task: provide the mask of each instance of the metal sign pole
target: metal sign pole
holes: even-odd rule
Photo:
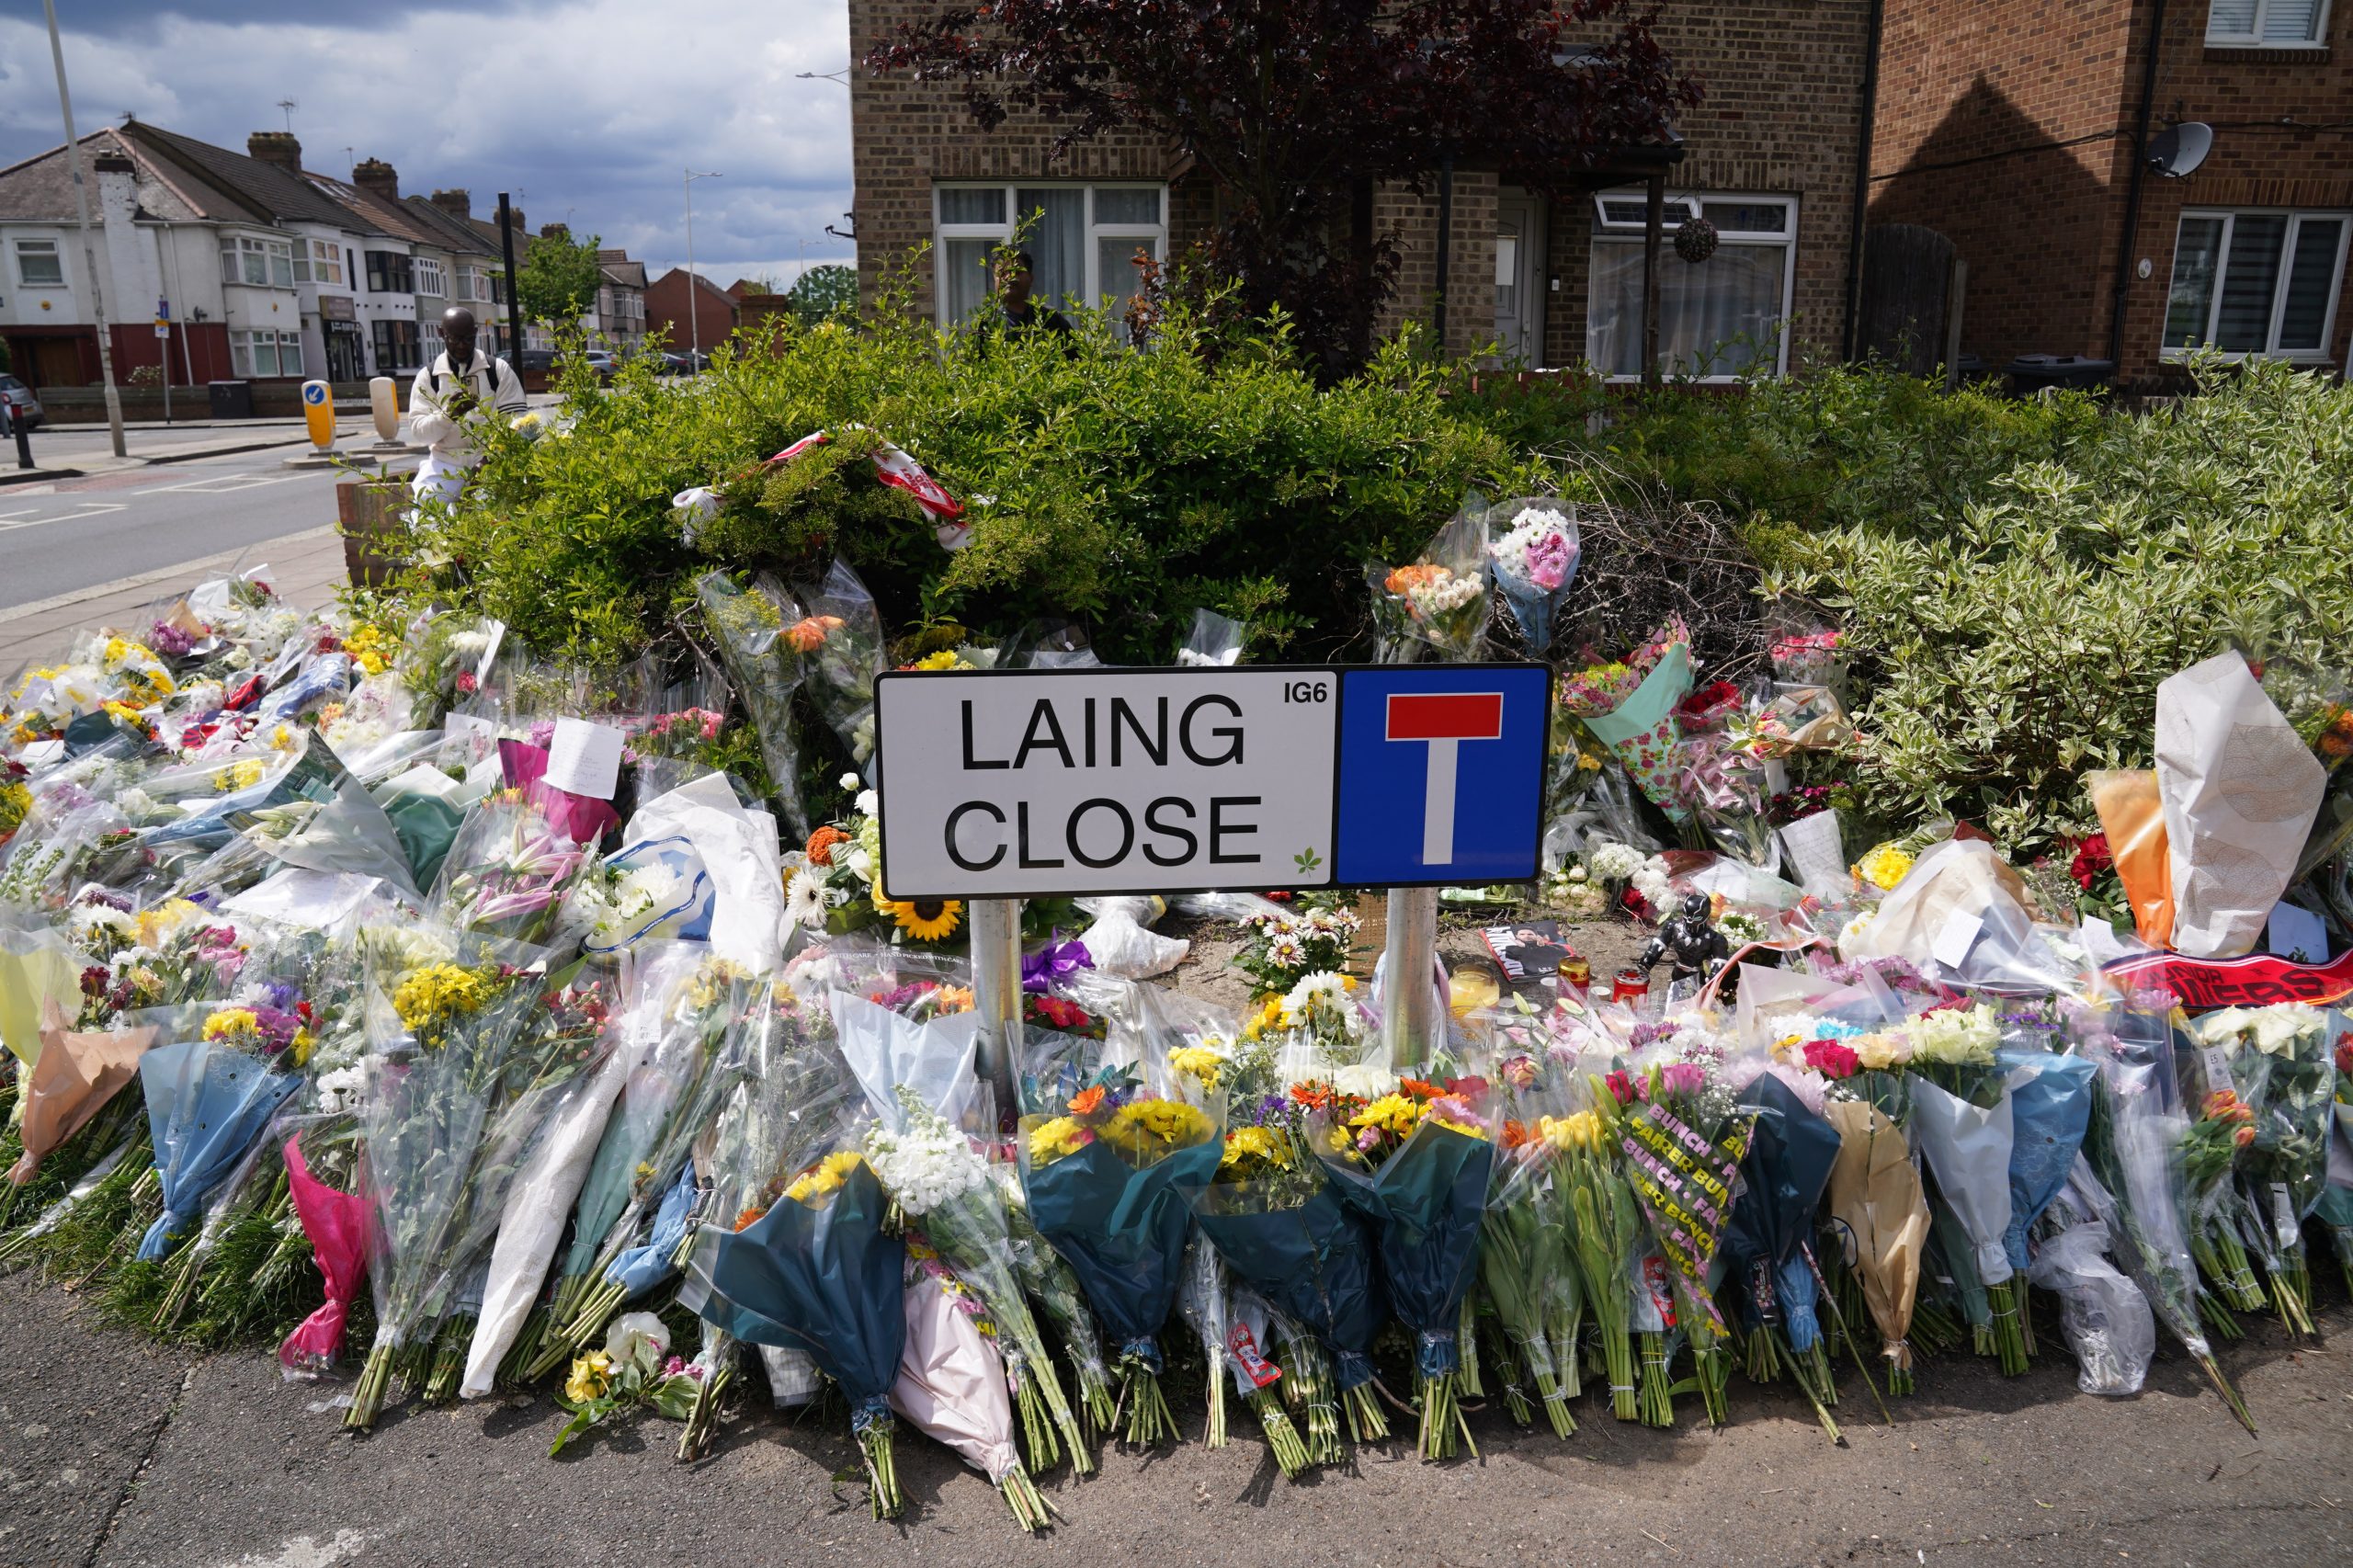
[[[1426,1064],[1444,1026],[1433,977],[1436,965],[1436,927],[1438,892],[1436,888],[1398,888],[1387,893],[1387,940],[1383,966],[1381,1026],[1392,1070],[1400,1071]]]
[[[982,1077],[995,1090],[1000,1123],[1010,1123],[1021,1114],[1016,1085],[1015,1058],[1019,1038],[1021,1009],[1021,901],[975,898],[967,907],[972,961],[975,1007],[982,1020],[976,1066]]]

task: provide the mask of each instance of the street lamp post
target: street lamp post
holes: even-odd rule
[[[697,172],[690,169],[685,169],[683,184],[686,194],[686,222],[687,269],[689,275],[688,290],[690,337],[690,371],[697,368],[695,362],[699,356],[698,300],[699,289],[694,266],[692,241],[691,184],[694,179],[704,177],[722,177],[716,172]]]
[[[109,332],[104,306],[103,288],[91,239],[82,153],[75,133],[54,0],[43,0],[63,119],[67,153],[100,361],[104,401],[108,415],[112,451],[118,459],[127,452],[120,401],[113,373]]]

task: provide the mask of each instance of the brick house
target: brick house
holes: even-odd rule
[[[1715,255],[1695,266],[1666,251],[1659,266],[1659,347],[1670,371],[1723,380],[1750,368],[1783,371],[1808,357],[1836,356],[1847,340],[1866,129],[1871,0],[1729,0],[1712,8],[1687,0],[1659,17],[1658,38],[1705,86],[1705,101],[1683,119],[1680,144],[1582,181],[1594,188],[1569,199],[1545,201],[1499,169],[1462,169],[1454,176],[1445,296],[1448,347],[1465,353],[1491,341],[1529,367],[1594,365],[1616,380],[1641,375],[1648,177],[1664,179],[1663,238],[1687,216],[1707,216],[1722,236]],[[1211,231],[1217,193],[1175,150],[1143,135],[1114,134],[1051,158],[1051,126],[1038,116],[1016,114],[994,133],[980,132],[950,85],[853,72],[850,77],[857,242],[862,299],[925,242],[934,246],[913,278],[915,309],[950,325],[973,312],[987,293],[986,256],[1020,214],[1043,213],[1030,244],[1042,293],[1121,305],[1134,286],[1130,258],[1141,248],[1162,259]],[[1436,198],[1388,187],[1375,193],[1375,230],[1394,233],[1403,256],[1400,288],[1383,327],[1434,316],[1439,279]],[[857,60],[879,36],[938,9],[931,0],[849,0],[850,51]]]
[[[2153,389],[2179,381],[2177,363],[2194,346],[2343,368],[2353,315],[2343,310],[2353,199],[2353,6],[2313,0],[2086,0],[2060,6],[2035,0],[1886,0],[1870,222],[1922,225],[1947,237],[1967,267],[1959,337],[1961,349],[1996,366],[2021,353],[2073,354],[2116,361],[2120,381]],[[2143,140],[2185,121],[2211,127],[2211,153],[2187,177],[2166,177],[2139,158]]]
[[[682,354],[698,348],[706,353],[726,339],[738,325],[738,297],[699,275],[676,267],[648,285],[643,292],[646,334],[662,334],[666,349]]]

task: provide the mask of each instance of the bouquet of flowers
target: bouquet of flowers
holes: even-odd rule
[[[40,998],[40,1050],[29,1066],[19,1069],[15,1085],[17,1158],[8,1169],[9,1197],[35,1176],[43,1159],[90,1122],[120,1091],[140,1076],[140,1062],[158,1035],[153,1024],[119,1030],[80,1031],[70,1029],[56,997]],[[6,1213],[7,1202],[0,1199],[0,1217]]]
[[[1552,1302],[1578,1300],[1568,1254],[1568,1232],[1554,1185],[1561,1180],[1555,1146],[1541,1132],[1547,1119],[1524,1119],[1534,1100],[1514,1102],[1522,1115],[1503,1121],[1502,1153],[1496,1162],[1483,1223],[1480,1254],[1482,1284],[1489,1301],[1557,1436],[1565,1439],[1576,1429],[1554,1364],[1549,1331]],[[1516,1375],[1508,1375],[1506,1391],[1516,1418],[1524,1426],[1529,1415]],[[1534,1066],[1529,1058],[1516,1058],[1530,1089],[1534,1087]]]
[[[1069,1264],[1117,1344],[1129,1442],[1145,1444],[1176,1435],[1158,1380],[1162,1360],[1155,1339],[1178,1293],[1188,1214],[1179,1191],[1202,1183],[1215,1170],[1222,1149],[1212,1116],[1169,1092],[1159,1063],[1148,1063],[1150,1076],[1118,1065],[1091,1065],[1102,1053],[1094,1043],[1032,1033],[1022,1075],[1023,1181],[1030,1220]]]
[[[810,1355],[851,1401],[851,1426],[864,1457],[875,1517],[895,1517],[903,1506],[893,1460],[890,1395],[900,1371],[908,1324],[903,1298],[906,1247],[886,1224],[890,1200],[859,1151],[864,1127],[846,1119],[830,1141],[831,1150],[796,1172],[766,1210],[739,1216],[737,1229],[707,1231],[680,1302],[737,1341],[798,1350]]]
[[[1354,941],[1362,919],[1349,907],[1313,906],[1255,912],[1244,919],[1245,941],[1230,961],[1253,978],[1254,988],[1262,994],[1286,994],[1312,973],[1344,971],[1352,954]]]
[[[2094,1112],[2086,1141],[2086,1157],[2119,1207],[2117,1258],[2143,1290],[2154,1311],[2203,1369],[2236,1418],[2253,1434],[2255,1426],[2243,1401],[2219,1368],[2200,1323],[2205,1303],[2200,1288],[2188,1167],[2193,1127],[2181,1100],[2168,1023],[2175,999],[2161,992],[2130,993],[2105,1012],[2073,1005],[2064,1016],[2076,1049],[2097,1067]]]
[[[990,1172],[1006,1211],[1009,1256],[1025,1295],[1053,1324],[1060,1335],[1077,1386],[1082,1431],[1089,1439],[1111,1428],[1118,1410],[1099,1332],[1076,1274],[1038,1231],[1029,1215],[1017,1162],[1002,1145],[993,1152]]]
[[[755,983],[745,970],[695,944],[679,944],[631,1006],[632,1027],[653,1028],[654,1041],[628,1079],[591,1166],[574,1216],[574,1242],[549,1310],[546,1329],[521,1375],[536,1380],[598,1338],[613,1312],[670,1274],[695,1206],[697,1187],[689,1155],[745,1072],[750,1045],[764,1026],[761,1009],[747,1006]]]
[[[1286,1395],[1298,1392],[1309,1423],[1304,1453],[1311,1463],[1336,1462],[1340,1455],[1334,1403],[1312,1397],[1324,1390],[1326,1362],[1336,1364],[1339,1394],[1358,1442],[1375,1440],[1389,1430],[1371,1391],[1371,1343],[1388,1315],[1372,1226],[1341,1194],[1307,1145],[1303,1118],[1335,1104],[1327,1085],[1302,1085],[1234,1108],[1214,1173],[1183,1189],[1196,1219],[1231,1272],[1304,1333],[1285,1355]]]
[[[785,629],[785,640],[799,656],[805,681],[822,716],[842,741],[858,769],[867,770],[874,747],[874,677],[888,666],[881,614],[870,591],[847,563],[835,560],[822,584],[796,585],[796,591],[808,613]]]
[[[366,1272],[370,1247],[370,1205],[364,1195],[329,1186],[303,1150],[301,1130],[287,1137],[282,1150],[291,1205],[308,1242],[324,1286],[324,1301],[280,1341],[278,1353],[284,1376],[313,1380],[331,1372],[340,1362],[349,1312]],[[327,1175],[349,1181],[357,1176],[358,1144],[346,1130],[339,1138],[313,1140],[327,1146],[339,1171],[331,1169]],[[337,1129],[349,1130],[349,1119],[337,1119]]]
[[[1531,654],[1541,657],[1552,644],[1557,610],[1576,571],[1582,548],[1573,506],[1564,511],[1559,502],[1532,497],[1518,503],[1505,502],[1493,512],[1509,514],[1509,528],[1487,545],[1497,584]]]
[[[918,1236],[909,1235],[904,1293],[905,1339],[900,1367],[889,1396],[893,1410],[952,1450],[992,1480],[1024,1530],[1033,1534],[1050,1522],[1051,1509],[1023,1468],[1013,1437],[999,1333],[984,1301]]]
[[[280,1072],[220,1037],[187,1029],[193,1036],[152,1048],[140,1057],[138,1069],[147,1105],[152,1145],[164,1206],[139,1245],[137,1256],[142,1261],[159,1261],[199,1212],[207,1197],[229,1176],[265,1131],[280,1106],[301,1086],[298,1074]],[[181,1007],[176,1033],[207,1009]]]
[[[765,580],[746,590],[725,573],[710,572],[697,581],[696,590],[705,623],[735,690],[751,718],[784,823],[795,836],[807,837],[810,829],[799,792],[799,753],[791,731],[790,704],[803,674],[784,631],[801,618],[779,587]]]
[[[1738,1104],[1754,1111],[1752,1132],[1741,1166],[1744,1179],[1722,1238],[1722,1250],[1742,1292],[1751,1327],[1746,1339],[1751,1377],[1766,1382],[1785,1364],[1835,1442],[1840,1434],[1826,1407],[1836,1401],[1828,1357],[1814,1312],[1819,1278],[1808,1236],[1841,1147],[1838,1133],[1783,1077],[1770,1071],[1758,1074],[1740,1094]]]
[[[1420,1381],[1420,1451],[1425,1460],[1452,1457],[1459,1439],[1477,1454],[1457,1399],[1461,1360],[1459,1338],[1464,1301],[1475,1279],[1475,1257],[1495,1156],[1485,1080],[1467,1077],[1441,1085],[1408,1079],[1343,1118],[1327,1107],[1310,1118],[1309,1138],[1343,1199],[1377,1226],[1384,1279],[1395,1315],[1416,1335],[1416,1366]]]
[[[1643,793],[1679,824],[1688,813],[1682,779],[1683,739],[1677,706],[1692,687],[1693,671],[1689,632],[1679,618],[1670,617],[1646,642],[1620,660],[1590,663],[1560,681],[1557,702],[1605,744],[1614,749]]]
[[[1376,661],[1382,663],[1415,663],[1427,647],[1444,661],[1471,662],[1480,657],[1491,612],[1486,577],[1487,511],[1475,496],[1434,537],[1416,562],[1393,568],[1373,563],[1366,567],[1376,630]]]
[[[1816,620],[1784,618],[1774,631],[1768,651],[1775,680],[1784,686],[1829,688],[1843,699],[1849,658],[1845,632]]]
[[[617,1317],[610,1325],[603,1349],[575,1358],[556,1403],[571,1415],[549,1449],[556,1455],[579,1436],[626,1410],[644,1405],[673,1420],[684,1419],[694,1403],[700,1382],[697,1369],[670,1352],[669,1332],[659,1318],[649,1312],[629,1312]]]
[[[897,1088],[898,1126],[875,1128],[868,1135],[865,1156],[908,1223],[978,1298],[994,1324],[1020,1413],[1031,1468],[1051,1465],[1057,1458],[1056,1431],[1068,1442],[1075,1471],[1084,1475],[1093,1468],[1076,1416],[1069,1405],[1014,1271],[1006,1212],[989,1179],[987,1164],[966,1136],[906,1086]]]
[[[2191,1027],[2196,1037],[2226,1073],[2230,1085],[2214,1092],[2235,1094],[2234,1112],[2245,1111],[2236,1126],[2253,1131],[2250,1138],[2233,1137],[2244,1234],[2263,1260],[2281,1317],[2295,1333],[2311,1334],[2309,1267],[2302,1236],[2302,1219],[2318,1202],[2326,1182],[2327,1147],[2334,1113],[2334,1070],[2327,1041],[2325,1012],[2292,1002],[2255,1009],[2232,1008],[2207,1015]]]
[[[1729,1375],[1723,1320],[1707,1288],[1708,1272],[1730,1221],[1735,1178],[1751,1134],[1752,1119],[1739,1109],[1704,1056],[1655,1053],[1647,1067],[1610,1074],[1603,1085],[1619,1108],[1614,1125],[1630,1185],[1654,1239],[1683,1328],[1693,1350],[1699,1389],[1711,1422],[1721,1426],[1728,1417],[1724,1393]],[[1663,1387],[1654,1395],[1645,1388],[1646,1419],[1655,1425],[1671,1421]]]
[[[594,862],[570,835],[556,827],[538,805],[520,800],[486,801],[467,818],[443,863],[433,903],[438,917],[453,927],[525,942],[544,942],[553,936],[566,896]]]
[[[488,1185],[511,1168],[545,1104],[533,1091],[548,1064],[529,1049],[528,1023],[540,994],[537,951],[477,937],[412,927],[368,933],[369,1084],[359,1112],[362,1133],[362,1187],[372,1206],[370,1275],[376,1299],[377,1334],[345,1424],[358,1430],[371,1427],[391,1384],[395,1351],[425,1347],[449,1301],[461,1245]]]
[[[1859,1281],[1864,1302],[1880,1333],[1891,1393],[1911,1392],[1914,1380],[1913,1352],[1908,1340],[1930,1220],[1925,1191],[1901,1130],[1886,1113],[1861,1098],[1836,1098],[1826,1100],[1822,1114],[1838,1132],[1841,1143],[1831,1171],[1826,1193],[1829,1210],[1847,1246],[1846,1267]],[[1851,1049],[1828,1041],[1816,1043],[1853,1058]]]

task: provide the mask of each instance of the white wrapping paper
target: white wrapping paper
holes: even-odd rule
[[[498,1368],[513,1346],[540,1290],[620,1090],[654,1041],[653,1031],[627,1031],[595,1075],[572,1085],[544,1130],[535,1153],[516,1181],[489,1259],[481,1308],[460,1390],[461,1399],[477,1399],[491,1392]]]
[[[889,1130],[904,1130],[907,1113],[897,1098],[896,1089],[904,1085],[953,1125],[966,1126],[974,1114],[979,1084],[974,1071],[980,1020],[976,1012],[968,1011],[916,1024],[864,997],[835,990],[828,997],[840,1051],[879,1121]]]
[[[773,971],[779,959],[783,893],[778,831],[773,815],[742,807],[723,774],[706,774],[639,807],[625,829],[624,843],[638,844],[679,835],[692,845],[717,894],[709,938],[713,951],[762,975]]]
[[[2200,958],[2234,958],[2252,951],[2290,879],[2321,804],[2326,771],[2263,691],[2241,655],[2233,651],[2202,662],[2166,679],[2158,688],[2155,737],[2157,778],[2167,833],[2170,876],[2176,909],[2172,940],[2177,950]]]
[[[1997,1105],[1988,1109],[1972,1105],[1916,1075],[1912,1079],[1913,1113],[1904,1131],[1927,1160],[1940,1195],[1968,1234],[1984,1284],[2002,1284],[2014,1274],[2004,1243],[2012,1211],[2008,1170],[2014,1138],[2012,1100],[2007,1084]]]

